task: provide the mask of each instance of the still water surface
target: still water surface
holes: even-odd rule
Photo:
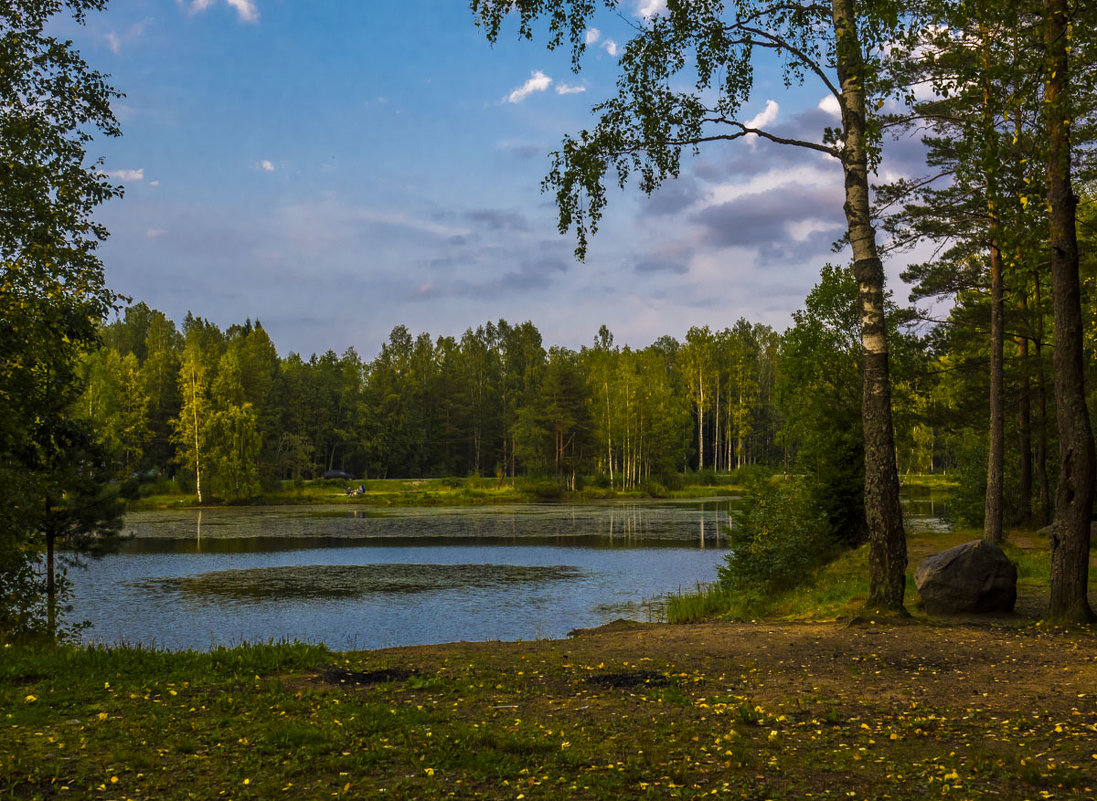
[[[168,649],[206,649],[219,645],[287,639],[325,643],[335,649],[372,648],[462,640],[558,638],[577,627],[594,626],[621,617],[645,620],[658,617],[658,606],[646,602],[714,579],[725,553],[729,498],[690,501],[385,510],[347,506],[242,508],[133,513],[125,521],[133,537],[120,551],[69,573],[74,585],[72,619],[91,622],[83,637],[88,642],[139,644]]]

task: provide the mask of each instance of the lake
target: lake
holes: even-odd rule
[[[118,552],[71,571],[74,610],[69,619],[89,621],[82,640],[93,643],[130,644],[176,650],[286,639],[328,644],[333,649],[367,649],[462,640],[510,640],[565,637],[571,629],[596,626],[618,618],[659,620],[665,595],[712,581],[727,551],[725,531],[731,497],[691,500],[425,508],[383,508],[345,505],[207,509],[133,513],[126,517],[126,530],[134,535]],[[906,494],[903,501],[908,528],[945,529],[943,504],[930,493]]]
[[[133,535],[118,552],[71,571],[74,609],[69,618],[91,623],[81,636],[86,642],[139,645],[176,650],[285,639],[327,644],[334,649],[367,649],[462,640],[508,640],[563,637],[574,628],[595,626],[621,617],[642,620],[659,619],[663,596],[713,579],[725,553],[729,498],[699,500],[387,509],[341,505],[238,508],[131,513],[124,528]]]

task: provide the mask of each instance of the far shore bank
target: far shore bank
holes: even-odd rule
[[[196,495],[184,493],[166,481],[152,488],[157,490],[127,502],[127,511],[149,511],[182,508],[200,509],[229,507],[331,504],[348,504],[372,506],[458,506],[502,504],[705,498],[739,494],[743,488],[743,476],[733,474],[708,474],[700,481],[688,475],[668,486],[653,480],[627,488],[589,484],[577,490],[569,490],[552,480],[472,477],[454,478],[315,480],[299,483],[285,482],[281,491],[262,493],[247,501],[225,502],[206,496],[200,504]],[[908,475],[903,482],[904,488],[929,491],[951,487],[954,483],[947,475]],[[162,491],[166,484],[172,491]]]

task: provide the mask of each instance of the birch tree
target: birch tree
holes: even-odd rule
[[[565,138],[543,186],[555,194],[561,233],[574,228],[581,258],[607,204],[606,179],[611,171],[621,187],[635,174],[647,194],[679,174],[683,152],[694,152],[703,144],[734,141],[749,135],[833,156],[844,170],[845,212],[859,294],[861,345],[864,354],[862,411],[865,433],[865,498],[870,547],[868,612],[903,613],[907,556],[896,464],[884,305],[884,273],[870,216],[869,174],[878,155],[875,120],[869,110],[878,106],[883,88],[878,81],[876,54],[891,40],[899,22],[896,4],[882,0],[856,4],[851,0],[830,0],[822,3],[803,0],[668,0],[666,12],[635,22],[636,33],[621,55],[617,95],[593,107],[598,118],[594,128]],[[779,58],[786,83],[814,80],[837,101],[842,125],[814,141],[788,138],[743,122],[741,112],[753,89],[757,62],[765,53]],[[470,0],[475,19],[492,42],[498,39],[508,18],[515,19],[520,37],[533,38],[539,25],[547,26],[548,47],[571,46],[574,69],[579,70],[586,45],[585,34],[600,7],[616,12],[619,3],[608,0]]]
[[[178,378],[179,393],[181,397],[181,407],[178,416],[172,420],[173,440],[176,447],[176,461],[186,470],[194,474],[196,498],[199,504],[203,503],[202,484],[203,468],[207,459],[206,448],[206,430],[209,420],[209,410],[207,370],[202,351],[193,338],[183,350]]]

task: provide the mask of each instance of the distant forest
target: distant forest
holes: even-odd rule
[[[725,471],[752,465],[808,472],[856,471],[864,452],[860,424],[860,347],[855,283],[849,271],[828,266],[785,333],[741,319],[723,330],[691,327],[682,342],[665,335],[643,349],[618,346],[604,325],[580,351],[545,344],[535,324],[500,321],[468,329],[459,339],[396,327],[371,361],[355,352],[280,356],[260,322],[245,321],[226,330],[189,313],[181,326],[140,302],[100,330],[104,347],[87,355],[85,388],[77,412],[92,421],[128,476],[156,471],[209,498],[243,501],[286,480],[304,481],[336,468],[362,478],[462,476],[547,476],[574,490],[587,482],[617,488],[672,484],[683,471]],[[968,484],[975,518],[985,484],[989,305],[985,291],[962,291],[948,319],[934,326],[918,319],[913,309],[891,306],[891,339],[899,469],[904,472],[956,471]],[[1028,278],[1030,292],[1011,314],[1012,347],[1007,360],[1010,458],[1007,474],[1015,517],[1045,517],[1051,502],[1047,463],[1055,464],[1048,305],[1035,268]],[[1086,279],[1085,309],[1094,320],[1093,274]],[[1097,364],[1091,334],[1089,370]]]

